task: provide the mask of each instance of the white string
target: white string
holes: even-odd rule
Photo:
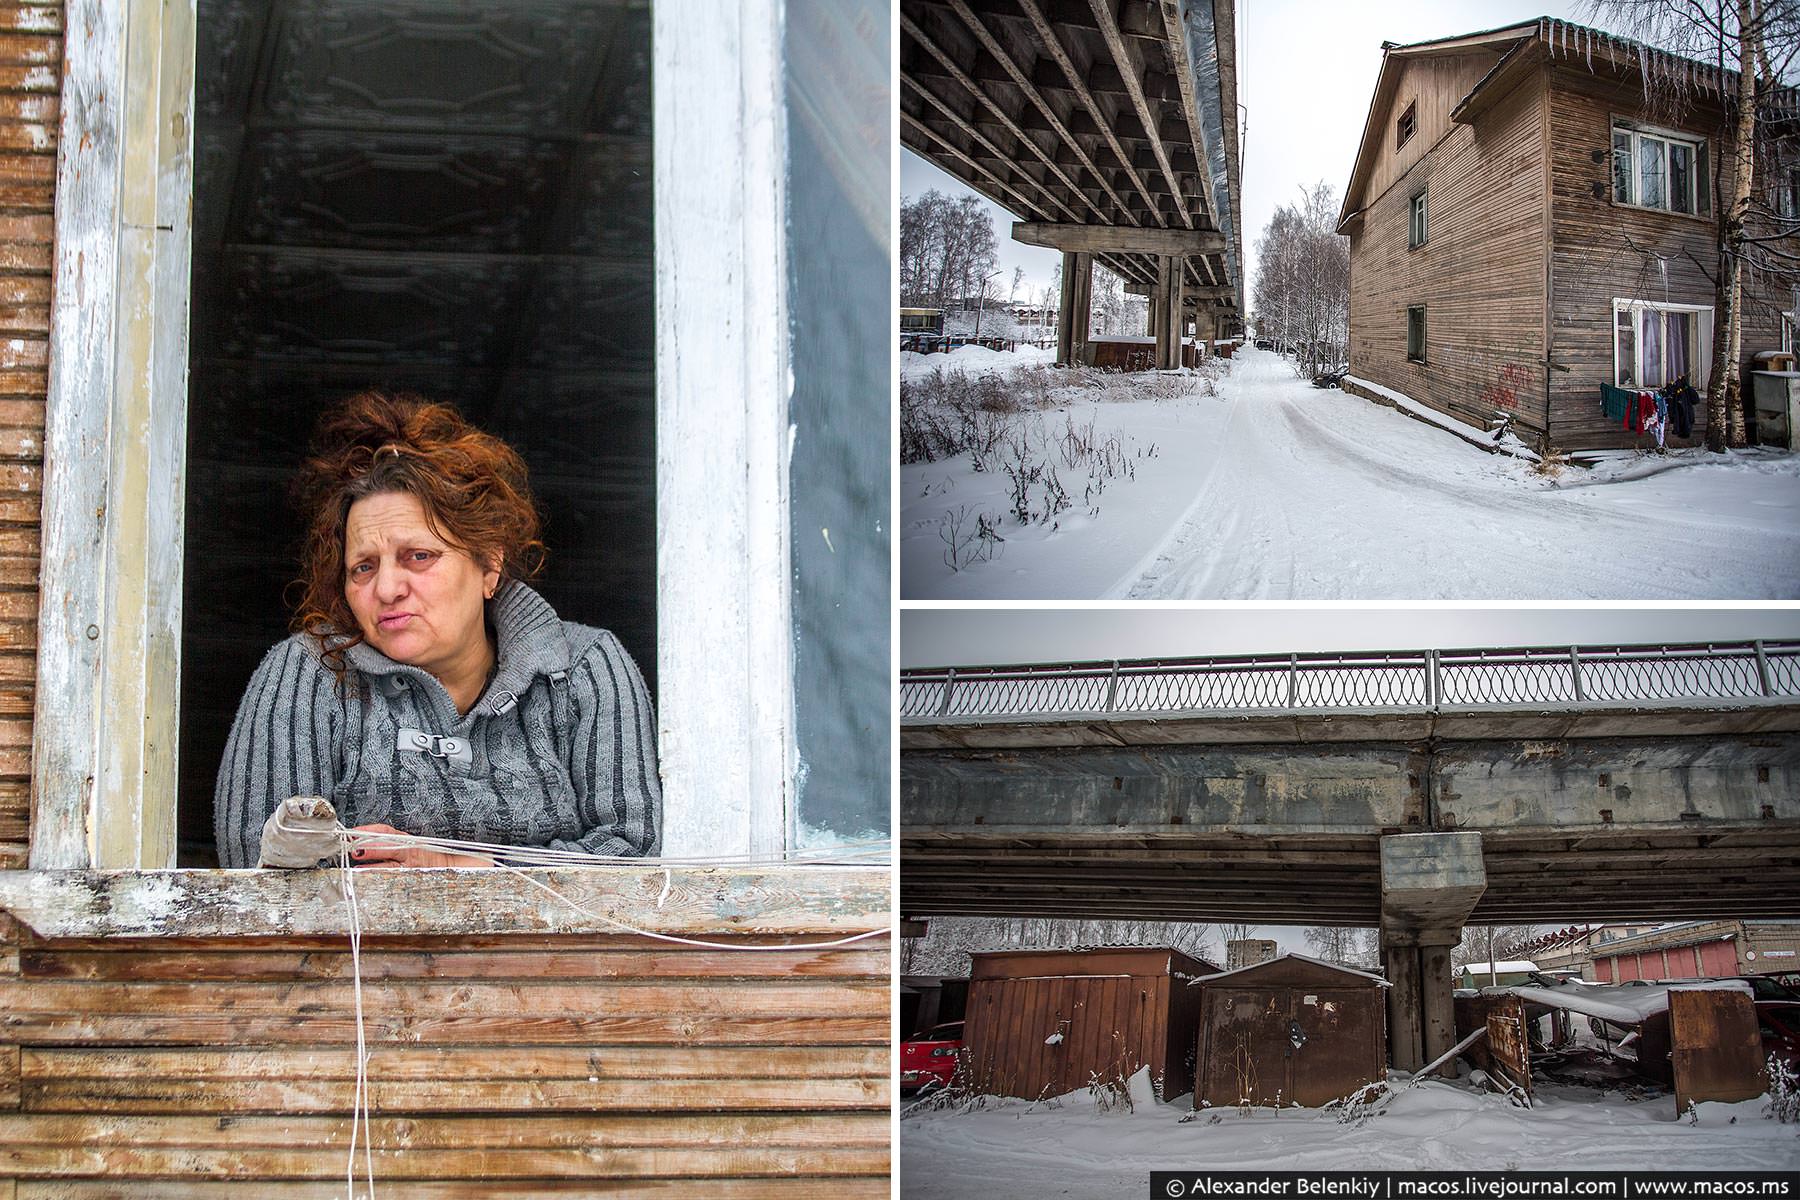
[[[372,1155],[372,1137],[367,1072],[368,1054],[366,1044],[360,952],[361,935],[359,909],[355,892],[355,868],[351,865],[347,845],[339,850],[339,869],[348,912],[349,942],[353,979],[356,1045],[351,1132],[347,1164],[347,1200],[356,1200],[355,1175],[359,1122],[361,1127],[369,1200],[376,1200]]]
[[[892,844],[887,840],[845,843],[833,846],[769,852],[703,856],[661,857],[593,855],[584,852],[558,850],[547,847],[508,845],[401,833],[391,834],[343,828],[339,826],[351,847],[423,847],[447,852],[503,858],[512,862],[550,866],[624,865],[628,866],[685,867],[784,865],[866,859],[869,863],[848,862],[843,865],[884,865]],[[284,831],[290,827],[277,823]]]
[[[521,847],[401,834],[380,834],[348,829],[339,823],[328,831],[286,825],[278,809],[274,825],[285,832],[310,833],[330,832],[338,842],[338,864],[348,917],[348,932],[352,971],[356,1043],[350,1140],[346,1168],[347,1200],[357,1200],[355,1180],[358,1142],[362,1146],[368,1200],[375,1200],[370,1097],[360,952],[361,931],[351,847],[424,847],[456,852],[494,855],[494,866],[541,890],[574,911],[634,935],[669,943],[734,952],[772,952],[838,948],[888,934],[888,929],[875,929],[824,942],[751,945],[708,941],[641,929],[581,904],[503,859],[548,860],[550,865],[606,863],[661,867],[665,879],[656,905],[660,910],[672,887],[671,867],[715,865],[719,863],[797,865],[806,859],[752,854],[689,859],[596,856],[531,847]],[[798,852],[802,855],[835,855],[844,850],[856,856],[887,852],[887,841],[865,841]]]

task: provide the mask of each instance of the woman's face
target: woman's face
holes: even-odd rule
[[[472,663],[485,663],[484,599],[499,581],[499,572],[476,563],[467,552],[449,545],[432,531],[418,498],[406,493],[386,492],[356,500],[348,511],[345,530],[346,569],[345,596],[367,642],[394,661],[419,667],[442,679],[468,669]]]

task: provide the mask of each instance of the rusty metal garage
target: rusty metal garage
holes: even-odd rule
[[[1386,1058],[1385,981],[1375,976],[1290,954],[1257,965],[1202,978],[1191,990],[1199,992],[1202,1018],[1197,1049],[1198,1077],[1195,1106],[1319,1106],[1352,1093],[1365,1083],[1382,1079]]]

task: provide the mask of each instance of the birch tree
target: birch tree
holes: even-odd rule
[[[1341,364],[1347,358],[1349,297],[1349,256],[1347,240],[1336,233],[1336,200],[1334,190],[1322,181],[1309,190],[1303,189],[1300,204],[1278,208],[1258,242],[1259,267],[1253,293],[1259,336],[1275,340],[1285,352],[1295,354],[1297,370],[1306,378]]]

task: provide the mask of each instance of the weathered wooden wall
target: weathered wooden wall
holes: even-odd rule
[[[1544,204],[1541,95],[1529,82],[1517,88],[1474,126],[1450,123],[1449,112],[1498,57],[1491,54],[1415,59],[1404,66],[1391,112],[1376,115],[1383,136],[1360,222],[1351,232],[1350,366],[1353,374],[1410,396],[1480,428],[1498,411],[1511,412],[1521,430],[1540,429],[1543,423]],[[1426,362],[1407,359],[1407,309],[1420,303],[1426,307]],[[1428,236],[1425,246],[1408,248],[1409,204],[1423,186],[1427,194]],[[1397,153],[1394,148],[1394,119],[1415,98],[1420,131]]]
[[[1611,121],[1615,115],[1647,120],[1640,81],[1591,71],[1580,65],[1554,65],[1550,69],[1550,116],[1553,189],[1553,359],[1570,370],[1553,373],[1551,408],[1554,440],[1564,446],[1632,446],[1640,437],[1603,418],[1598,387],[1613,380],[1613,298],[1628,298],[1710,306],[1716,301],[1706,271],[1717,270],[1716,219],[1615,205],[1611,185]],[[1766,295],[1762,306],[1747,307],[1743,337],[1743,369],[1747,371],[1756,351],[1780,348],[1780,320]],[[1705,141],[1714,168],[1732,152],[1716,138],[1718,111],[1701,109],[1684,120],[1654,121]],[[1697,445],[1703,437],[1703,413],[1698,411],[1693,438],[1671,440],[1673,445]],[[1709,324],[1700,335],[1710,343]],[[1667,261],[1666,276],[1657,259]]]
[[[838,950],[750,953],[685,948],[622,935],[508,936],[365,939],[362,958],[377,1194],[394,1197],[584,1196],[887,1197],[889,1189],[889,956],[885,940]],[[349,954],[341,937],[44,939],[0,915],[0,1196],[8,1200],[343,1196],[354,1073],[354,1013]]]
[[[38,596],[39,521],[50,298],[51,252],[62,42],[63,4],[19,0],[0,4],[0,772],[0,869],[24,866],[29,822],[30,756]]]

